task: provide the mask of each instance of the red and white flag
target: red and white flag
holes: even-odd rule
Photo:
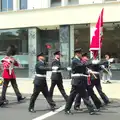
[[[93,36],[92,35],[92,39],[90,45],[90,52],[91,50],[93,54],[93,58],[96,59],[98,55],[99,50],[101,50],[103,37],[103,16],[104,8],[103,8],[100,15],[99,16],[98,21],[97,21]]]

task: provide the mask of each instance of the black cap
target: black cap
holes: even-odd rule
[[[80,48],[78,48],[74,50],[74,53],[81,53],[82,51],[82,49]]]
[[[42,52],[38,54],[37,57],[46,55]]]
[[[83,53],[82,56],[87,56],[88,54],[87,53]]]
[[[60,55],[60,51],[56,51],[55,53],[54,51],[54,55]]]

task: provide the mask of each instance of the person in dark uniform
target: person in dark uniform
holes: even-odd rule
[[[14,70],[14,66],[21,67],[21,66],[13,56],[16,55],[17,49],[18,48],[14,45],[10,45],[7,49],[6,56],[1,60],[3,68],[3,71],[2,76],[4,80],[2,89],[2,93],[0,99],[1,103],[0,101],[0,105],[3,105],[8,103],[8,100],[6,100],[6,93],[8,86],[9,82],[11,82],[13,88],[16,94],[18,102],[20,102],[20,101],[25,99],[25,97],[22,97],[22,95],[19,90],[18,87],[16,80],[16,76]]]
[[[71,81],[72,86],[69,97],[68,96],[68,100],[65,107],[65,112],[66,114],[70,114],[71,112],[70,110],[73,102],[77,94],[79,93],[84,102],[88,109],[90,114],[91,115],[95,114],[94,108],[89,99],[86,91],[85,82],[85,77],[87,77],[86,72],[86,65],[87,67],[88,63],[82,63],[81,59],[82,57],[82,51],[81,49],[77,49],[73,52],[75,52],[75,56],[72,60],[72,83]]]
[[[46,72],[50,70],[52,70],[52,69],[47,67],[45,63],[45,58],[43,53],[41,53],[37,55],[38,62],[37,63],[35,66],[35,70],[36,72],[34,80],[33,84],[34,82],[34,88],[33,93],[30,100],[29,108],[28,110],[33,113],[36,112],[34,109],[35,102],[40,92],[44,93],[43,94],[50,106],[52,111],[56,110],[55,109],[55,104],[51,97],[50,96],[48,90],[48,88],[46,80]]]
[[[87,78],[88,77],[84,78],[87,80],[85,80],[86,84],[86,89],[88,93],[88,97],[89,95],[93,101],[94,105],[95,103],[96,111],[98,111],[100,110],[100,107],[102,107],[102,103],[95,93],[92,86],[91,77],[95,77],[93,75],[89,73],[91,75]],[[81,98],[80,94],[77,94],[75,101],[74,108],[74,109],[78,111],[81,110],[83,109],[80,109],[81,99]],[[84,55],[83,53],[82,57],[82,61],[85,63],[90,59],[86,58],[88,59],[85,58],[84,60],[84,56],[87,54]],[[90,79],[90,83],[87,82],[89,82],[88,79]]]
[[[50,91],[50,96],[53,97],[54,86],[55,88],[56,84],[58,88],[61,93],[66,101],[67,101],[68,96],[65,91],[64,88],[63,84],[62,75],[60,70],[62,70],[66,68],[62,68],[60,62],[60,55],[61,57],[60,51],[57,51],[54,53],[55,57],[55,58],[52,63],[52,68],[56,68],[57,69],[53,69],[51,77],[51,85],[50,89],[49,93]]]
[[[106,94],[102,91],[102,88],[100,78],[100,73],[99,75],[100,71],[104,68],[102,67],[105,66],[109,63],[105,62],[101,62],[96,60],[93,60],[93,63],[90,67],[90,69],[97,72],[96,75],[97,79],[96,80],[93,76],[91,79],[92,84],[92,88],[95,86],[98,92],[105,104],[106,105],[112,102],[109,101],[109,99]]]

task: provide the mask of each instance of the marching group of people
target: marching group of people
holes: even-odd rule
[[[86,57],[86,54],[83,54],[83,52],[81,48],[78,49],[75,49],[74,52],[75,56],[72,58],[72,62],[71,67],[61,67],[60,61],[60,57],[61,55],[60,51],[56,51],[54,54],[55,57],[50,67],[47,66],[45,60],[45,54],[41,53],[37,55],[37,59],[38,61],[35,66],[35,70],[34,87],[33,93],[30,99],[30,103],[29,106],[28,111],[33,113],[35,112],[34,108],[35,104],[35,102],[40,92],[43,94],[49,104],[52,111],[54,111],[56,107],[56,104],[53,98],[54,87],[57,85],[58,88],[64,98],[66,102],[65,109],[65,114],[72,114],[71,110],[70,110],[75,99],[74,110],[78,111],[82,109],[80,107],[81,103],[81,99],[83,99],[84,103],[88,109],[90,115],[92,115],[99,111],[104,105],[107,105],[111,102],[110,101],[106,94],[102,91],[102,88],[100,78],[100,74],[99,74],[101,70],[106,70],[105,68],[109,65],[108,61],[90,60]],[[20,92],[17,85],[16,81],[16,77],[14,71],[14,66],[16,66],[21,67],[19,63],[15,60],[13,56],[15,55],[17,50],[16,46],[12,45],[10,45],[7,50],[6,55],[1,61],[3,66],[3,72],[2,76],[4,80],[0,100],[0,106],[3,105],[8,104],[8,100],[6,98],[6,92],[9,82],[11,82],[13,88],[16,94],[18,102],[23,100],[25,99]],[[67,95],[64,88],[63,83],[61,71],[66,70],[71,72],[71,76],[72,80],[71,83],[72,87],[71,88],[70,95]],[[49,91],[48,88],[46,78],[46,72],[48,71],[52,71],[51,80],[51,86]],[[102,99],[104,103],[104,104],[101,101],[94,92],[93,87],[97,87],[96,88]],[[91,98],[94,104],[94,106],[92,103],[90,99]]]

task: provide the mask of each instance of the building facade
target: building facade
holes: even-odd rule
[[[112,66],[113,74],[113,79],[120,79],[119,71],[120,69],[120,33],[119,35],[120,27],[120,19],[119,15],[120,7],[120,0],[0,0],[0,44],[0,58],[4,57],[5,51],[9,44],[16,44],[18,47],[18,52],[16,56],[15,56],[18,61],[22,64],[24,68],[20,69],[16,69],[18,77],[29,77],[31,78],[34,74],[34,66],[36,62],[36,54],[42,51],[46,53],[46,58],[49,66],[53,58],[53,54],[55,50],[59,50],[62,52],[63,56],[61,60],[63,66],[69,66],[71,62],[71,58],[73,57],[74,53],[74,49],[81,47],[85,52],[89,53],[89,47],[90,41],[92,37],[94,28],[102,8],[104,8],[104,33],[103,31],[104,36],[103,45],[101,51],[101,55],[104,59],[104,54],[108,52],[115,58],[115,62]]]

